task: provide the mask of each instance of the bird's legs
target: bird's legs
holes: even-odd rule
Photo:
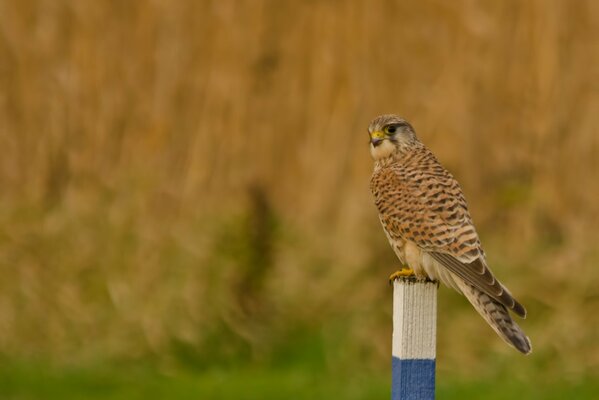
[[[395,279],[402,277],[416,276],[412,268],[402,266],[401,269],[393,273],[389,276],[389,280],[391,284]]]

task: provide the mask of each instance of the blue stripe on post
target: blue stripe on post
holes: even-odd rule
[[[392,385],[391,400],[434,400],[435,394],[435,359],[410,359],[404,360],[396,357],[392,357]]]

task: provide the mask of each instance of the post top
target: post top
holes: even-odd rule
[[[393,284],[397,283],[408,284],[425,283],[423,284],[433,283],[439,286],[439,282],[435,280],[431,280],[430,278],[426,277],[418,277],[414,275],[410,275],[412,276],[405,276],[397,277],[393,279]]]

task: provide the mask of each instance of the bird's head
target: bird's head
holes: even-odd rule
[[[404,119],[396,115],[391,114],[387,114],[376,117],[370,124],[368,129],[370,144],[370,151],[374,160],[378,160],[386,158],[397,153],[402,153],[408,150],[411,146],[417,142],[413,127]]]

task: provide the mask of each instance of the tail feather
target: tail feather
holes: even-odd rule
[[[530,340],[519,326],[513,320],[506,307],[483,292],[479,290],[457,277],[454,277],[455,282],[460,288],[462,292],[478,312],[500,337],[508,344],[524,354],[528,354],[532,352],[532,346]]]

